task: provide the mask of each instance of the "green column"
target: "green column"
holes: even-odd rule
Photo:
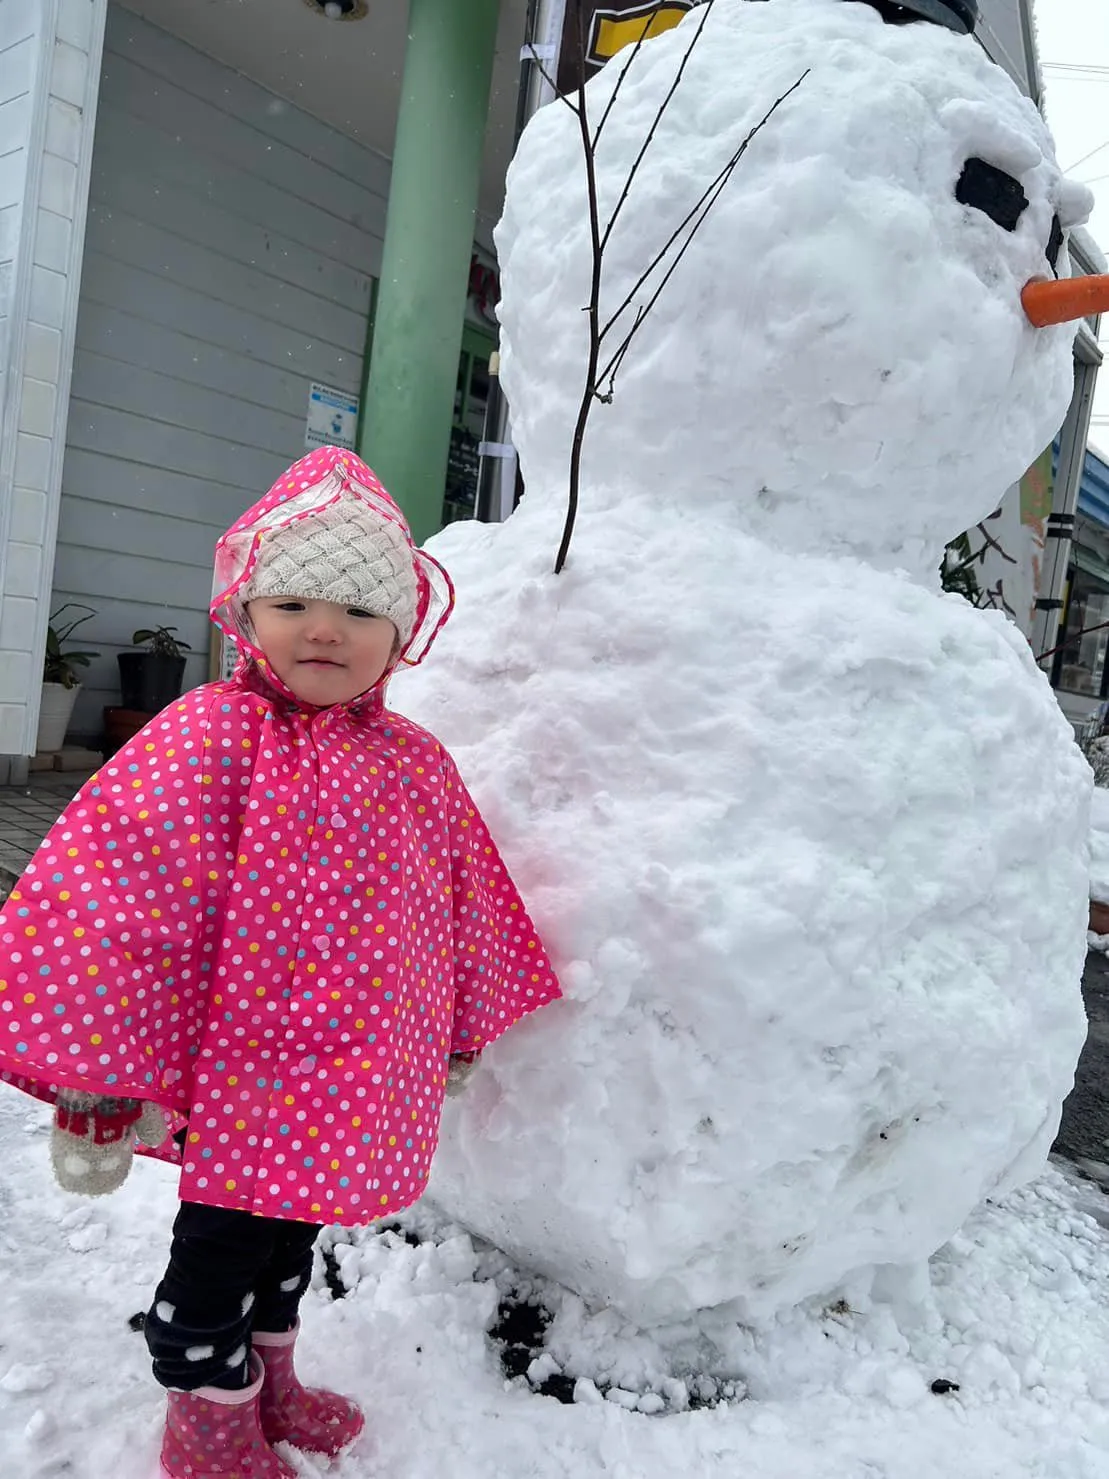
[[[358,450],[404,509],[418,543],[439,529],[447,464],[500,0],[410,0],[403,86],[394,151],[381,278],[377,292],[365,404]]]

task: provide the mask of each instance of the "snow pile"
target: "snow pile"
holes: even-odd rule
[[[1047,685],[1015,629],[933,589],[940,545],[990,509],[1061,422],[1071,383],[1069,332],[1034,332],[1019,310],[1022,283],[1045,272],[1052,215],[1073,213],[1039,115],[971,41],[931,26],[886,27],[869,7],[832,0],[718,0],[609,243],[603,298],[635,315],[637,275],[751,128],[805,71],[809,74],[757,136],[622,363],[612,406],[597,405],[588,435],[580,518],[566,572],[550,574],[564,512],[568,440],[584,375],[583,313],[589,262],[576,120],[553,105],[530,126],[513,169],[501,240],[506,377],[529,496],[504,527],[453,526],[433,542],[459,587],[459,608],[428,668],[397,681],[391,698],[453,749],[555,954],[569,997],[494,1045],[465,1098],[449,1109],[431,1188],[451,1214],[517,1260],[643,1324],[730,1302],[747,1316],[779,1310],[870,1268],[925,1260],[983,1198],[1030,1176],[1045,1159],[1085,1032],[1079,985],[1085,942],[1088,773]],[[598,169],[605,220],[700,21],[698,14],[643,50],[604,128]],[[1017,175],[1030,202],[1013,233],[955,199],[956,181],[975,156]],[[619,73],[612,67],[589,90],[598,118]]]
[[[501,1256],[430,1216],[406,1219],[424,1238],[366,1234],[339,1254],[348,1297],[332,1300],[322,1259],[305,1305],[298,1360],[306,1376],[352,1394],[368,1412],[366,1435],[334,1464],[287,1452],[302,1479],[420,1479],[449,1473],[455,1479],[524,1474],[536,1479],[661,1479],[679,1472],[705,1479],[877,1479],[1108,1479],[1109,1397],[1104,1367],[1109,1328],[1105,1233],[1083,1208],[1104,1216],[1109,1199],[1051,1173],[1004,1205],[985,1209],[933,1262],[931,1283],[918,1297],[794,1310],[754,1330],[711,1316],[651,1334],[639,1331],[549,1285],[530,1288],[552,1312],[536,1362],[564,1373],[579,1400],[570,1406],[534,1393],[525,1375],[507,1382],[492,1331],[518,1275]],[[176,1202],[174,1172],[155,1162],[137,1166],[121,1193],[89,1203],[60,1192],[48,1175],[44,1110],[4,1087],[0,1091],[3,1247],[9,1277],[0,1284],[0,1451],[11,1479],[149,1479],[156,1469],[165,1396],[151,1379],[145,1343],[128,1318],[147,1306],[166,1257]],[[747,1398],[681,1412],[683,1400],[730,1379]],[[627,1409],[653,1391],[664,1404],[659,1417]],[[941,1396],[931,1390],[937,1379],[958,1385]]]

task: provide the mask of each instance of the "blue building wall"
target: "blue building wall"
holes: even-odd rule
[[[1109,530],[1109,464],[1089,447],[1086,453],[1078,500],[1078,513]]]

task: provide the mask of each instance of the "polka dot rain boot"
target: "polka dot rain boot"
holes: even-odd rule
[[[252,1354],[250,1372],[253,1382],[245,1389],[233,1391],[209,1387],[190,1392],[169,1390],[166,1430],[161,1455],[161,1479],[296,1479],[295,1470],[271,1448],[260,1426],[259,1405],[264,1376],[261,1360]]]
[[[265,1375],[261,1391],[260,1412],[262,1430],[269,1443],[285,1441],[307,1452],[335,1456],[357,1437],[364,1425],[364,1416],[353,1401],[327,1390],[304,1388],[294,1370],[293,1352],[299,1329],[299,1323],[286,1333],[253,1332],[252,1343],[259,1350],[265,1364]]]

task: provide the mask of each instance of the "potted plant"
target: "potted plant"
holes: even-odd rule
[[[61,749],[80,687],[80,679],[77,670],[88,666],[92,658],[99,656],[99,652],[82,650],[66,650],[63,646],[77,628],[96,614],[92,609],[73,603],[67,603],[49,618],[44,661],[42,691],[36,745],[38,752],[50,753]],[[59,618],[70,609],[86,613],[58,625]]]
[[[176,627],[159,626],[152,629],[139,629],[133,635],[132,644],[146,650],[118,654],[122,709],[145,714],[156,714],[181,695],[186,661],[185,653],[191,650],[188,643],[175,636]]]

